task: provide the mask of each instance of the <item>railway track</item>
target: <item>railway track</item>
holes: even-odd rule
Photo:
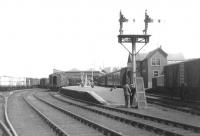
[[[165,124],[170,124],[176,126],[181,127],[192,130],[198,132],[200,132],[200,127],[197,127],[200,125],[195,126],[184,124],[186,123],[181,123],[177,122],[164,119],[150,116],[137,113],[133,111],[129,112],[131,111],[122,110],[117,108],[113,108],[108,106],[95,104],[88,102],[72,98],[61,94],[61,95],[69,100],[75,101],[79,101],[81,103],[86,103],[92,105],[96,107],[101,107],[99,108],[107,109],[113,111],[120,112],[128,115],[129,113],[132,116],[134,116],[147,119],[152,120],[153,120],[164,123]],[[58,99],[58,97],[59,95],[56,96],[51,94],[50,95]]]
[[[200,110],[200,106],[198,105],[200,105],[200,101],[188,101],[190,100],[186,101],[183,101],[177,97],[172,97],[161,95],[149,93],[147,93],[147,97],[148,96],[159,98],[165,100],[167,100],[175,102],[179,104],[180,105],[187,106],[191,107],[195,109],[195,108]]]
[[[4,119],[4,102],[5,104],[4,100],[4,96],[0,95],[0,120],[3,120]],[[4,122],[5,121],[3,121],[3,122]]]
[[[192,105],[184,102],[180,102],[180,100],[174,100],[164,97],[156,96],[152,95],[148,95],[150,96],[147,96],[147,102],[153,104],[159,105],[162,106],[176,110],[192,114],[200,116],[200,108],[197,106]]]
[[[50,120],[51,117],[51,124],[53,124],[58,127],[58,125],[61,131],[62,129],[62,133],[67,132],[69,133],[66,135],[72,135],[87,136],[91,135],[92,136],[108,135],[109,136],[122,136],[122,134],[111,129],[105,127],[97,123],[95,123],[83,117],[81,117],[71,112],[65,110],[59,107],[56,107],[50,104],[47,104],[49,105],[43,103],[37,99],[33,97],[29,98],[29,100],[26,99],[26,101],[30,101],[28,102],[37,112],[41,112],[39,113],[44,115],[41,115],[47,119],[44,120]]]
[[[1,127],[0,131],[0,135],[3,136],[13,136],[13,135],[5,124],[1,121],[0,122],[0,129]]]
[[[70,109],[65,107],[66,104],[65,103],[61,105],[55,104],[54,105],[55,101],[51,101],[53,99],[51,98],[50,97],[50,101],[45,100],[42,99],[36,96],[36,98],[45,103],[58,109],[59,110],[64,110],[65,112],[69,112],[78,116],[84,117],[85,119],[90,120],[91,124],[92,122],[91,126],[97,126],[94,124],[97,124],[113,131],[120,133],[120,135],[125,135],[129,136],[140,134],[140,135],[144,135],[153,136],[157,134],[150,132],[144,132],[144,131],[137,128],[135,128],[129,125],[123,123],[104,116],[102,116],[99,114],[93,113],[87,110],[79,109],[78,110],[76,106],[72,106]],[[137,134],[133,134],[134,131]]]
[[[0,131],[0,135],[5,136],[17,136],[17,135],[14,129],[13,128],[13,127],[8,118],[7,111],[7,97],[6,97],[2,95],[0,95],[0,104],[1,108],[0,115],[0,129],[1,127]]]
[[[44,119],[44,122],[58,135],[67,136],[69,135],[65,132],[51,120],[37,108],[32,104],[31,103],[28,99],[24,97],[24,101],[39,115],[42,119],[43,121]]]
[[[23,95],[25,95],[35,90],[31,89],[28,91],[29,90],[23,91],[19,91],[17,92],[12,94],[8,99],[8,116],[12,125],[15,130],[17,135],[22,136],[34,136],[38,135],[47,136],[55,136],[56,134],[42,121],[38,114],[35,113],[33,109],[30,108],[24,100],[23,97]]]
[[[83,111],[80,110],[84,110],[84,112],[85,113],[88,111],[95,113],[92,115],[95,116],[95,114],[100,114],[97,116],[106,116],[107,118],[111,118],[118,121],[119,122],[126,124],[132,127],[139,128],[139,129],[154,132],[155,134],[168,135],[199,135],[199,129],[198,131],[195,127],[182,124],[175,122],[170,122],[165,120],[157,119],[150,117],[139,115],[133,115],[133,113],[128,112],[113,108],[107,107],[100,105],[96,105],[89,103],[87,103],[87,105],[89,104],[90,106],[83,105],[83,103],[72,100],[67,100],[61,99],[53,95],[52,96],[58,100],[64,102],[66,107],[66,102],[68,105],[72,105],[79,108],[79,111],[78,109],[74,110],[79,112],[77,113],[79,113],[83,112]],[[68,108],[67,107],[68,110],[72,108],[72,111],[74,108],[67,106]],[[55,101],[54,101],[54,103],[59,103]],[[82,116],[87,116],[83,114],[82,114]],[[46,96],[45,99],[47,98]],[[46,100],[45,101],[47,102],[48,103]],[[40,98],[43,101],[42,99]]]

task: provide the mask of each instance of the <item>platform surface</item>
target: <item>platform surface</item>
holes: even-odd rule
[[[73,86],[70,86],[66,87],[62,87],[65,89],[73,90],[77,91],[81,91],[88,92],[92,93],[96,99],[98,99],[102,101],[102,99],[108,103],[108,104],[119,105],[124,105],[125,103],[123,89],[121,88],[112,89],[112,90],[111,92],[111,88],[102,87],[96,86],[94,88],[88,87]]]

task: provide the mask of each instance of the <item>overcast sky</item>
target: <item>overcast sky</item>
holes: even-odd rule
[[[200,18],[200,9],[198,0],[110,0],[36,0],[1,0],[0,4],[0,75],[35,77],[46,77],[52,73],[53,68],[63,70],[68,70],[74,68],[85,70],[94,67],[97,69],[100,67],[118,67],[126,66],[128,54],[126,50],[118,43],[117,35],[119,34],[119,11],[121,10],[125,17],[129,19],[129,22],[124,24],[124,34],[141,34],[144,27],[144,17],[145,9],[147,9],[149,16],[156,20],[161,18],[161,23],[155,22],[149,25],[148,33],[152,35],[149,44],[141,52],[148,52],[160,46],[168,53],[177,53],[182,52],[186,58],[200,58],[199,42]],[[138,50],[143,45],[137,45]],[[130,50],[131,44],[126,45]],[[134,24],[132,19],[136,19]]]

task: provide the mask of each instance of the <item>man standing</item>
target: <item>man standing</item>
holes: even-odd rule
[[[129,108],[130,106],[130,99],[131,91],[130,86],[131,80],[129,72],[131,72],[127,70],[129,69],[125,69],[125,70],[122,77],[122,84],[124,92],[125,102],[125,107]]]

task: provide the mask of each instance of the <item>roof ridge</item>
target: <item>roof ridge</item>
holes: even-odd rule
[[[166,57],[168,55],[165,51],[161,50],[163,49],[159,47],[155,49],[146,53],[138,53],[136,56],[136,61],[143,61],[148,58],[152,56],[156,51],[161,51]],[[132,61],[131,53],[130,55],[129,53],[128,59],[128,63],[131,63]]]

